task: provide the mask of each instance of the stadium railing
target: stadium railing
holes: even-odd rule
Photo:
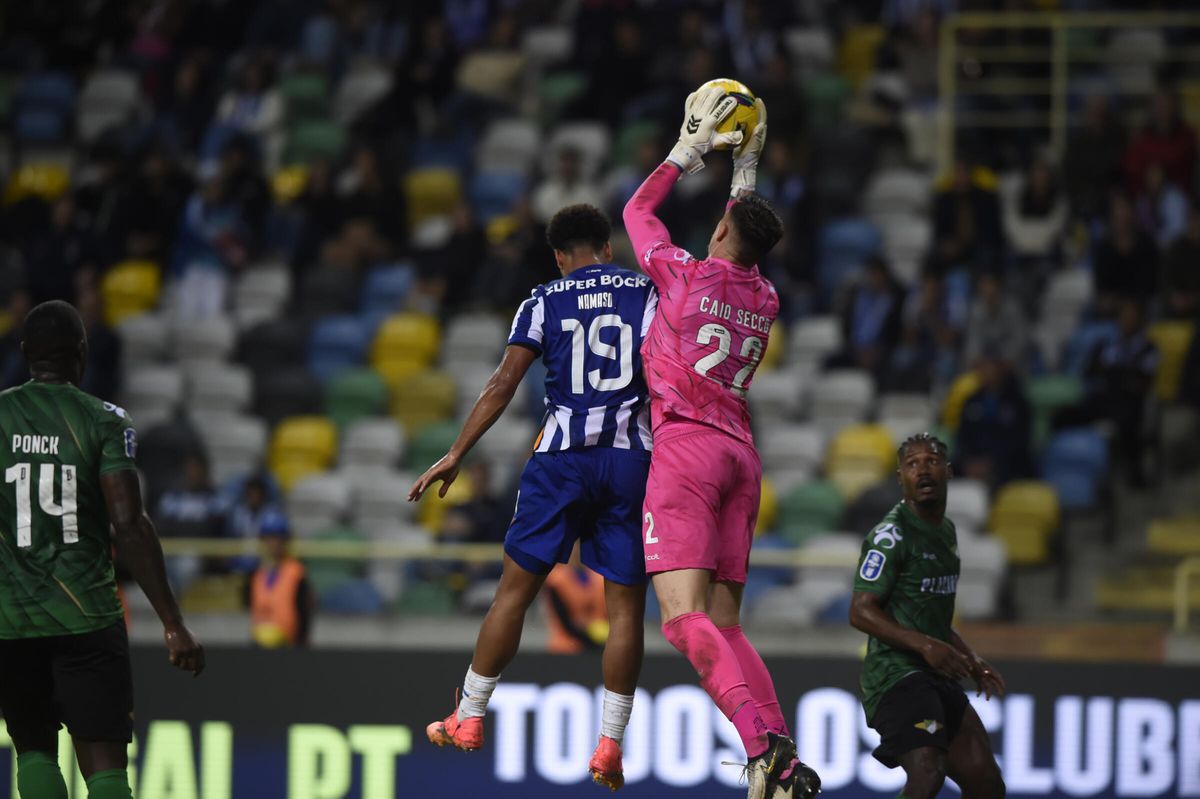
[[[1200,47],[1166,45],[1160,52],[1138,47],[1121,48],[1099,43],[1099,35],[1119,30],[1200,29],[1200,12],[1118,12],[1042,13],[971,12],[946,16],[940,28],[938,87],[939,91],[937,168],[944,175],[954,163],[957,136],[965,130],[1043,131],[1056,158],[1064,154],[1068,129],[1080,120],[1070,109],[1072,91],[1083,93],[1103,80],[1106,92],[1143,98],[1153,92],[1153,80],[1124,79],[1112,69],[1143,68],[1151,77],[1154,69],[1166,63],[1200,63]],[[1000,29],[1012,32],[1048,32],[1049,44],[978,45],[961,42],[963,32],[985,32]],[[1049,64],[1049,77],[986,77],[987,68],[1032,67]],[[959,107],[965,97],[980,105],[1022,101],[1034,106],[1023,110],[1007,107],[996,110]],[[1093,74],[1072,77],[1073,66],[1103,67],[1109,71],[1108,80]]]
[[[1189,594],[1189,589],[1192,577],[1200,576],[1200,557],[1192,557],[1184,560],[1176,566],[1174,585],[1174,628],[1176,632],[1181,633],[1188,631],[1191,602]]]

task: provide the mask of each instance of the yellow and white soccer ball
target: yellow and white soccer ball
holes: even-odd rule
[[[745,84],[733,79],[719,78],[704,83],[697,91],[717,87],[723,90],[737,101],[737,105],[732,113],[716,127],[716,133],[729,133],[735,131],[742,131],[744,143],[752,135],[759,122],[759,114],[754,94]],[[730,149],[728,145],[717,144],[715,149]]]

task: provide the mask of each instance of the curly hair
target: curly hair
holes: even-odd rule
[[[612,228],[606,213],[589,204],[577,204],[561,208],[551,219],[546,230],[546,239],[549,246],[554,250],[561,252],[569,252],[580,246],[586,246],[598,251],[610,240]]]
[[[779,215],[765,199],[755,194],[749,194],[737,200],[730,208],[730,218],[737,233],[738,253],[740,260],[747,265],[759,264],[783,236],[783,224]]]
[[[917,445],[925,445],[931,447],[937,454],[941,455],[944,459],[948,459],[948,446],[934,434],[927,432],[922,432],[908,437],[899,447],[897,451],[897,461],[902,462],[907,451],[911,447]]]

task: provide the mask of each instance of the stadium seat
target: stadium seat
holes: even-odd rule
[[[403,179],[403,185],[410,229],[415,229],[428,218],[449,215],[460,202],[462,194],[461,178],[457,172],[442,168],[425,168],[409,172]]]
[[[915,284],[932,242],[932,224],[926,217],[913,214],[900,214],[882,217],[877,221],[882,231],[884,253],[890,263],[894,276],[902,285],[910,286]]]
[[[137,74],[131,71],[111,69],[94,72],[83,86],[76,109],[76,130],[81,141],[89,143],[112,126],[121,126],[132,121],[140,103],[140,91]]]
[[[474,214],[485,224],[510,212],[516,202],[527,190],[527,180],[523,173],[512,171],[489,171],[476,172],[469,185],[469,197]]]
[[[841,40],[838,53],[838,62],[839,72],[849,80],[854,88],[858,88],[877,69],[878,51],[888,36],[882,25],[855,25],[846,29]]]
[[[894,468],[896,460],[895,445],[888,430],[884,426],[873,424],[865,424],[844,428],[831,440],[826,456],[826,470],[840,469],[848,465],[861,465],[877,469],[881,476]]]
[[[356,316],[343,315],[326,317],[316,322],[311,332],[309,343],[308,368],[315,377],[323,382],[327,382],[362,363],[370,338],[370,332],[362,319]]]
[[[764,534],[776,529],[778,521],[779,507],[779,499],[773,482],[768,476],[764,475],[761,482],[760,501],[754,534],[761,541]]]
[[[343,467],[377,467],[390,468],[398,466],[404,454],[405,444],[405,436],[403,428],[391,418],[375,416],[362,416],[345,424],[343,428],[342,448],[340,462]]]
[[[805,77],[801,84],[801,91],[804,97],[807,116],[807,124],[814,130],[835,128],[842,120],[844,106],[850,97],[850,86],[848,81],[840,75],[815,73]]]
[[[574,148],[580,155],[582,160],[581,169],[585,179],[595,177],[599,172],[600,166],[606,162],[611,144],[611,135],[608,127],[601,123],[576,121],[561,124],[553,130],[543,152],[541,165],[544,173],[552,174],[556,168],[559,155],[564,148]]]
[[[143,367],[133,371],[126,378],[122,398],[127,407],[167,406],[173,409],[182,401],[184,392],[184,375],[178,367],[169,365]]]
[[[521,51],[529,62],[536,68],[540,68],[567,60],[572,56],[574,33],[572,27],[565,25],[543,26],[530,28],[524,33],[521,43]]]
[[[368,470],[364,469],[354,471],[354,498],[353,517],[357,525],[370,537],[375,538],[371,528],[388,527],[398,521],[412,518],[416,509],[415,505],[406,500],[414,478],[412,474],[388,469],[377,468]]]
[[[754,376],[752,386],[747,396],[755,423],[762,429],[768,429],[764,419],[785,422],[798,416],[804,404],[806,392],[814,377],[809,369],[802,367],[791,367],[764,372],[760,369]]]
[[[584,94],[587,90],[589,80],[586,74],[574,71],[557,71],[543,77],[539,83],[537,89],[540,119],[544,125],[551,125],[569,104]]]
[[[779,528],[782,535],[795,544],[800,544],[812,536],[837,528],[845,508],[845,503],[841,493],[831,482],[817,481],[794,488],[783,496],[779,510]]]
[[[955,477],[948,485],[948,492],[946,514],[959,528],[974,531],[983,530],[989,516],[989,508],[988,487],[980,480],[963,477]]]
[[[874,381],[869,372],[856,369],[836,369],[828,371],[816,378],[811,395],[809,412],[815,422],[819,423],[822,419],[861,420],[871,415],[875,397]]]
[[[289,128],[285,162],[289,164],[306,164],[320,160],[335,162],[339,159],[346,146],[346,134],[345,129],[329,121],[313,119],[293,125]]]
[[[122,368],[127,372],[139,366],[154,364],[165,356],[169,339],[167,322],[160,316],[149,313],[126,316],[115,329],[121,343]]]
[[[834,316],[816,316],[803,319],[794,325],[790,333],[788,363],[793,365],[818,364],[828,356],[840,350],[843,344],[843,336],[840,320]]]
[[[122,320],[130,316],[151,311],[158,304],[161,288],[161,273],[157,264],[149,261],[128,260],[117,264],[104,275],[101,282],[101,293],[104,303],[106,323],[111,327],[117,327]]]
[[[329,588],[320,598],[321,612],[338,615],[347,615],[376,616],[384,611],[384,599],[373,584],[365,578],[344,580]]]
[[[442,358],[444,362],[463,363],[474,363],[494,367],[503,351],[510,327],[499,317],[489,314],[475,313],[456,316],[448,323],[442,348]]]
[[[349,483],[341,476],[335,473],[322,473],[303,478],[293,486],[287,497],[286,508],[293,534],[300,538],[309,538],[332,528],[341,522],[349,511],[352,489]]]
[[[327,603],[327,598],[341,590],[344,585],[358,581],[365,574],[364,563],[359,559],[322,557],[305,559],[304,563],[308,579],[320,602],[322,610],[333,612],[356,612],[345,610],[343,597]],[[329,524],[322,528],[303,534],[296,532],[297,537],[310,538],[315,541],[332,543],[357,543],[367,540],[361,532],[351,527]],[[310,480],[322,480],[326,475],[305,479],[299,483],[293,493]],[[289,496],[289,508],[293,505]]]
[[[1071,269],[1051,274],[1041,298],[1041,311],[1038,318],[1047,319],[1057,316],[1062,318],[1077,319],[1091,301],[1094,293],[1092,276],[1088,271],[1081,269]]]
[[[191,362],[220,362],[226,359],[233,351],[236,338],[236,331],[232,318],[221,316],[192,320],[181,324],[174,329],[172,339],[172,350],[174,357],[184,364]]]
[[[76,88],[73,79],[64,72],[40,72],[28,76],[21,82],[15,98],[15,114],[13,129],[17,141],[29,144],[43,144],[59,142],[65,139],[69,131],[69,120],[76,104]]]
[[[516,118],[502,118],[492,122],[485,131],[476,150],[476,168],[481,171],[509,171],[528,174],[534,164],[541,145],[541,134],[538,126],[527,120]]]
[[[965,619],[987,619],[995,617],[999,609],[999,597],[1007,569],[1007,554],[1002,541],[994,536],[973,534],[960,530],[957,539],[958,553],[962,564],[955,607],[957,615]]]
[[[661,125],[653,120],[636,119],[625,122],[618,132],[612,151],[611,163],[619,167],[633,164],[637,150],[644,142],[657,138],[661,132]]]
[[[533,422],[510,413],[502,415],[479,442],[476,448],[480,454],[492,461],[509,461],[525,457],[534,443],[538,433],[538,428]]]
[[[446,513],[451,508],[468,502],[474,497],[474,489],[468,474],[460,473],[458,478],[448,489],[445,497],[438,497],[438,490],[427,491],[418,504],[416,518],[421,527],[434,535],[440,534]]]
[[[833,66],[835,47],[833,39],[829,31],[823,27],[790,28],[783,32],[783,41],[797,68],[803,72],[819,72],[827,70]]]
[[[210,461],[213,481],[222,484],[231,478],[254,471],[261,463],[266,450],[268,434],[265,422],[254,416],[230,415],[219,424],[198,424],[197,429],[205,445]]]
[[[265,372],[255,372],[254,412],[263,417],[272,425],[289,416],[309,415],[321,413],[323,406],[323,388],[320,382],[301,366]]]
[[[432,370],[428,370],[414,374],[392,387],[392,399],[391,410],[393,417],[402,424],[410,435],[425,426],[450,418],[454,415],[457,396],[456,382],[449,374]]]
[[[426,426],[408,438],[409,446],[406,459],[409,470],[418,474],[422,473],[445,454],[458,436],[460,425],[454,422],[448,421]]]
[[[867,188],[863,199],[865,212],[873,219],[901,214],[922,214],[928,208],[931,192],[931,184],[928,176],[916,171],[905,169],[882,169],[873,178]]]
[[[1161,401],[1170,402],[1177,398],[1185,360],[1195,334],[1195,323],[1190,321],[1163,321],[1151,323],[1148,330],[1148,335],[1158,349],[1158,366],[1155,378],[1155,394]]]
[[[186,367],[188,394],[187,405],[190,411],[212,414],[217,413],[233,414],[245,411],[250,405],[253,392],[253,380],[250,370],[243,366],[228,363],[198,362]]]
[[[326,471],[333,462],[337,444],[337,429],[330,420],[320,416],[293,416],[280,421],[273,434],[269,452],[269,465],[272,473],[285,491],[290,491],[291,487],[301,479],[310,475]]]
[[[329,91],[328,82],[324,75],[311,72],[289,75],[279,82],[278,90],[285,104],[287,119],[290,124],[313,120],[322,121],[328,110],[328,99]]]
[[[393,86],[393,76],[392,71],[382,66],[371,64],[358,65],[341,80],[333,102],[333,118],[338,124],[348,127],[363,113],[387,95]]]
[[[929,424],[933,424],[934,414],[933,402],[927,394],[915,393],[890,392],[880,396],[878,414],[881,421],[890,418],[914,419],[923,418]]]
[[[991,509],[988,526],[992,533],[1004,543],[1010,562],[1016,565],[1037,565],[1046,561],[1049,554],[1049,540],[1059,526],[1060,508],[1057,496],[1052,486],[1041,481],[1014,481],[1004,486],[997,495]]]
[[[1043,469],[1047,472],[1054,470],[1079,472],[1095,479],[1103,478],[1109,470],[1109,455],[1107,441],[1101,433],[1092,428],[1078,428],[1060,432],[1049,439],[1043,458]]]
[[[1027,397],[1034,413],[1034,443],[1039,446],[1044,442],[1049,432],[1051,418],[1056,411],[1076,404],[1082,400],[1084,389],[1080,380],[1074,376],[1062,374],[1051,374],[1029,379],[1026,388]]]
[[[66,167],[56,163],[38,162],[23,164],[12,174],[5,188],[4,202],[9,205],[31,196],[40,198],[48,202],[52,202],[65,193],[70,186],[70,176]]]
[[[360,291],[358,274],[349,269],[327,266],[313,268],[305,274],[300,285],[297,308],[299,315],[308,320],[315,320],[321,317],[338,314],[348,314],[354,312],[358,304]]]
[[[1156,519],[1151,522],[1147,534],[1148,548],[1153,552],[1165,555],[1191,557],[1200,555],[1200,515],[1186,515],[1172,518]]]
[[[861,218],[849,217],[828,221],[818,231],[817,254],[818,281],[822,297],[831,300],[847,281],[857,275],[866,258],[881,251],[883,241],[880,232],[873,223]]]
[[[367,274],[363,284],[360,306],[360,311],[367,315],[390,314],[399,311],[404,305],[415,278],[414,268],[407,264],[397,264],[390,266],[378,267]]]
[[[325,413],[340,428],[344,428],[359,418],[373,416],[385,413],[388,408],[388,387],[380,375],[371,369],[348,369],[340,372],[328,380],[325,390]]]
[[[1092,321],[1082,323],[1071,333],[1066,342],[1060,364],[1063,371],[1078,378],[1083,379],[1090,358],[1098,346],[1116,339],[1118,332],[1116,324],[1111,321]]]
[[[962,410],[966,402],[981,386],[980,378],[976,372],[970,371],[958,376],[952,383],[943,403],[942,416],[942,424],[948,432],[950,439],[956,433],[961,419]]]
[[[806,482],[821,468],[824,454],[824,437],[815,426],[803,424],[782,424],[770,427],[769,434],[758,438],[758,446],[764,472],[772,475],[784,493]]]
[[[298,320],[281,318],[261,322],[243,331],[239,337],[236,358],[239,362],[246,364],[256,375],[285,368],[302,366],[305,356],[305,344],[308,338],[307,326]]]
[[[377,369],[390,362],[399,361],[428,365],[436,358],[441,347],[441,330],[438,322],[434,317],[413,313],[400,313],[387,318],[380,326],[371,347],[371,362]]]
[[[406,587],[396,606],[396,610],[401,613],[440,616],[447,616],[458,612],[457,605],[454,592],[449,587],[426,582],[415,582]]]
[[[286,265],[265,264],[253,266],[241,274],[233,290],[233,303],[234,315],[239,327],[245,329],[278,316],[287,302],[291,292],[291,273]]]

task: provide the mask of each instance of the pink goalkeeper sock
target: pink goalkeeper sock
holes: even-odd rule
[[[667,640],[689,660],[699,675],[701,687],[710,695],[723,714],[733,722],[750,758],[767,750],[766,726],[755,705],[754,698],[742,674],[738,658],[728,643],[705,613],[693,612],[680,615],[663,624],[662,629]]]
[[[788,736],[788,726],[783,716],[772,679],[761,657],[746,637],[740,625],[718,629],[736,656],[743,676],[752,695],[759,714],[769,731],[782,735]]]

